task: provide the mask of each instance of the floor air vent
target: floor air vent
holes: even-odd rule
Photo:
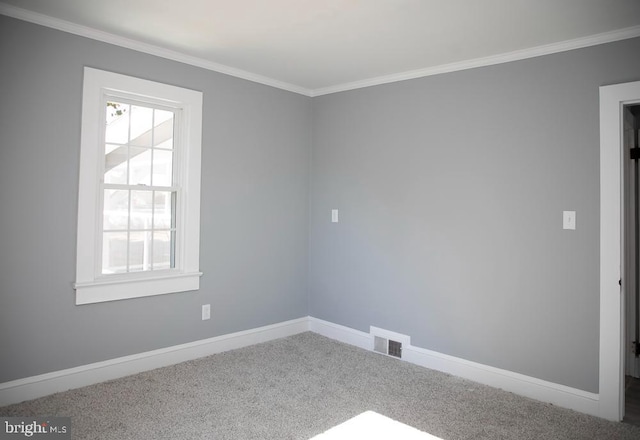
[[[398,341],[390,340],[375,335],[374,340],[374,351],[387,355],[399,358],[403,357],[402,356],[402,343]]]
[[[374,336],[373,341],[373,351],[401,359],[402,355],[403,343],[407,346],[410,345],[410,338],[407,336],[374,327],[370,327],[370,333]]]
[[[389,340],[388,343],[388,354],[395,357],[400,358],[402,357],[402,343],[397,341]]]

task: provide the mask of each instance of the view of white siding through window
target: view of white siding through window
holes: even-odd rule
[[[106,105],[106,119],[104,161],[102,248],[102,274],[110,274],[170,269],[175,267],[176,209],[177,189],[174,185],[174,111],[128,102],[109,101]]]

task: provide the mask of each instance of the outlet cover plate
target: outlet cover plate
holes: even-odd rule
[[[574,211],[563,211],[563,229],[570,230],[575,230],[576,228],[576,212]]]
[[[211,315],[211,311],[210,304],[204,304],[206,305],[202,305],[202,320],[206,320],[210,319]]]

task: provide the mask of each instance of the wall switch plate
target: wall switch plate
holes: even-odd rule
[[[210,304],[204,304],[206,305],[202,305],[202,320],[206,320],[210,319],[211,315],[211,311]]]
[[[563,229],[570,230],[575,230],[576,228],[576,212],[574,211],[563,211]]]
[[[332,209],[331,214],[331,221],[334,223],[338,223],[339,221],[338,213],[338,209]]]

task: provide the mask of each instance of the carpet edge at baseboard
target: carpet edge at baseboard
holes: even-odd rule
[[[137,354],[16,380],[0,384],[0,406],[7,405],[134,374],[214,354],[309,331],[342,342],[372,351],[373,342],[370,334],[331,322],[308,316],[293,320]],[[432,351],[410,345],[403,348],[403,357],[405,361],[424,367],[440,371],[541,401],[591,415],[602,417],[599,402],[599,395],[570,387]]]
[[[537,400],[591,415],[602,417],[599,399],[599,394],[589,392],[514,372],[497,368],[414,346],[403,347],[403,360],[423,367],[443,372],[497,388]],[[318,334],[352,345],[369,350],[373,349],[373,342],[370,334],[316,318],[309,317],[309,329]]]
[[[0,407],[41,397],[55,393],[98,383],[215,354],[301,333],[309,330],[308,317],[300,318],[261,327],[191,342],[131,355],[15,380],[0,384]]]

